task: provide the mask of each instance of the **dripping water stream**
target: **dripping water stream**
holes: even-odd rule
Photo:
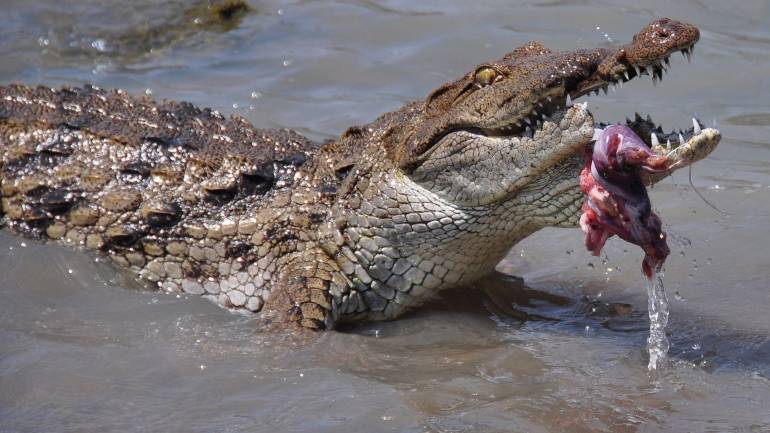
[[[669,317],[669,306],[663,283],[663,278],[664,274],[660,266],[656,268],[652,276],[648,281],[647,289],[648,291],[648,309],[650,324],[649,335],[647,341],[649,355],[648,370],[653,371],[665,365],[670,344],[666,335],[666,328]]]

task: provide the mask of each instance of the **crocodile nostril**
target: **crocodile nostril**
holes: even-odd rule
[[[662,39],[665,39],[671,36],[670,32],[666,29],[659,29],[655,31],[655,36]]]

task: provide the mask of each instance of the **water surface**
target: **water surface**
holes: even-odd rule
[[[651,375],[646,369],[647,303],[639,249],[613,241],[598,260],[584,251],[580,230],[544,230],[514,248],[499,270],[523,277],[526,284],[500,277],[473,289],[450,292],[433,304],[398,321],[360,326],[303,339],[261,334],[251,318],[226,312],[201,299],[145,291],[91,256],[0,234],[0,432],[277,432],[644,432],[665,431],[770,432],[770,252],[770,105],[770,4],[766,1],[683,1],[679,2],[553,1],[250,1],[253,11],[231,29],[189,32],[178,22],[189,2],[152,0],[129,2],[94,0],[5,0],[0,25],[0,83],[92,84],[192,102],[249,118],[258,127],[293,127],[315,139],[326,139],[419,97],[482,61],[495,58],[533,38],[556,50],[625,41],[652,18],[667,16],[696,23],[702,34],[691,65],[678,56],[672,70],[656,89],[647,79],[630,83],[617,93],[591,99],[588,107],[601,119],[618,122],[635,111],[650,113],[667,128],[686,126],[693,114],[721,129],[725,139],[713,155],[692,169],[692,183],[722,214],[700,199],[683,171],[656,186],[650,196],[668,231],[672,252],[666,264],[666,285],[670,301],[670,367]],[[135,46],[120,44],[120,37],[160,26],[177,32],[160,36],[148,30]],[[521,323],[524,314],[542,318]]]

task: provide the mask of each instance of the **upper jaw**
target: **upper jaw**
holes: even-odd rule
[[[584,50],[548,55],[549,59],[542,61],[548,65],[536,73],[527,72],[526,80],[531,88],[529,97],[506,115],[496,117],[505,119],[479,128],[487,135],[530,135],[533,128],[537,128],[542,120],[551,116],[556,112],[572,105],[572,101],[585,95],[607,93],[609,89],[642,75],[650,76],[654,84],[661,80],[670,67],[670,55],[680,52],[689,60],[699,37],[699,30],[691,25],[664,18],[651,23],[636,34],[630,44],[592,50]],[[524,58],[509,67],[513,72],[534,59]]]

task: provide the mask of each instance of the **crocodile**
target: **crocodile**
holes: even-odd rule
[[[597,126],[586,102],[572,102],[643,75],[660,81],[673,53],[690,56],[700,33],[694,25],[662,18],[644,27],[628,44],[554,53],[537,42],[529,42],[497,60],[483,63],[457,79],[438,87],[423,100],[412,102],[365,125],[350,127],[337,139],[318,144],[288,129],[256,129],[240,116],[229,117],[186,103],[132,96],[121,90],[105,90],[92,86],[55,89],[14,84],[0,87],[0,185],[3,227],[24,236],[99,253],[152,287],[171,292],[200,295],[230,309],[255,313],[267,323],[284,328],[330,329],[344,322],[393,319],[420,305],[444,289],[469,285],[490,273],[514,244],[544,227],[577,227],[584,198],[578,183]],[[721,140],[720,132],[696,122],[687,131],[666,133],[649,118],[637,117],[626,122],[656,153],[668,155],[672,170],[643,174],[649,185],[709,154]]]

